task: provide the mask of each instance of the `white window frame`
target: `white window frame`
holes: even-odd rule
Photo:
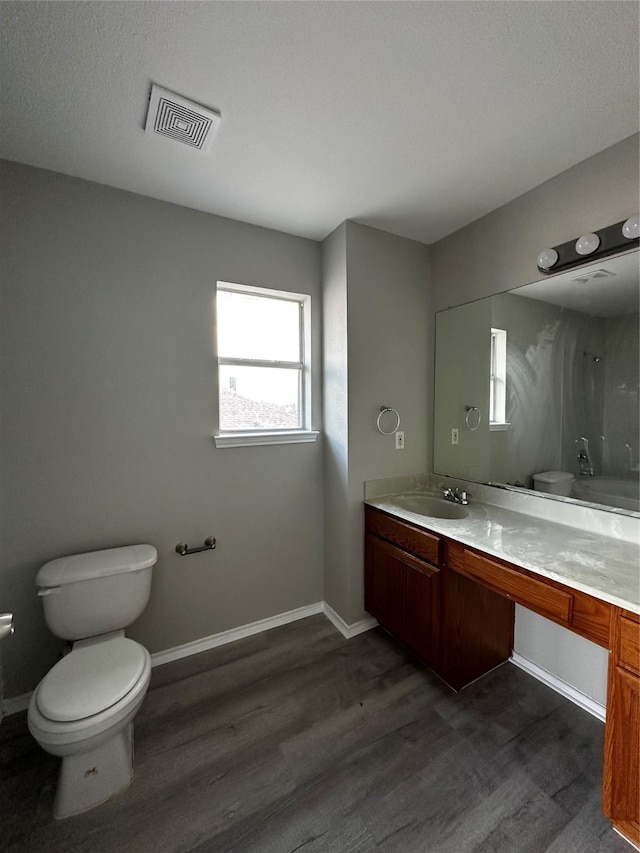
[[[491,328],[490,375],[489,422],[490,431],[506,430],[510,425],[506,420],[506,367],[507,345],[507,332],[503,329]]]
[[[311,364],[310,360],[311,346],[311,297],[307,294],[296,293],[223,281],[217,281],[216,292],[225,292],[244,293],[257,297],[299,303],[300,331],[300,361],[288,361],[222,357],[217,354],[218,390],[218,428],[214,436],[215,444],[217,448],[279,444],[304,443],[316,441],[319,434],[317,430],[311,429]],[[244,430],[222,430],[219,423],[220,409],[220,367],[231,365],[259,367],[298,369],[299,373],[299,408],[301,416],[301,427],[296,429],[276,429],[272,428]],[[216,313],[216,341],[217,339],[217,311]]]

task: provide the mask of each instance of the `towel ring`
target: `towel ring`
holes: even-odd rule
[[[479,408],[474,406],[465,406],[466,413],[465,418],[465,422],[468,430],[473,431],[477,430],[480,425],[481,421],[481,414]],[[477,413],[477,419],[475,419],[475,424],[472,426],[470,422],[470,417],[473,412]]]
[[[400,424],[400,417],[397,411],[391,407],[387,406],[381,406],[376,422],[378,431],[384,435],[391,435],[398,431]],[[393,413],[396,418],[396,423],[394,428],[389,431],[384,431],[381,426],[381,417],[387,413]]]

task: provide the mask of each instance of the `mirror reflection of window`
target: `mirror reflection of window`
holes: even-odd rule
[[[489,418],[490,426],[506,426],[506,375],[507,331],[502,329],[491,328],[491,342]]]

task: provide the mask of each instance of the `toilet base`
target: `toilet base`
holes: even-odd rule
[[[133,752],[133,723],[131,722],[112,737],[90,752],[65,756],[62,761],[54,803],[54,818],[61,819],[86,811],[102,803],[124,789],[130,784],[133,774],[132,762]]]

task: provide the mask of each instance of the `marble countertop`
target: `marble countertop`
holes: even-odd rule
[[[640,614],[640,548],[638,544],[542,519],[486,503],[472,502],[467,506],[468,516],[463,519],[442,519],[415,513],[398,506],[394,501],[395,494],[365,500],[366,504],[384,511],[399,518],[556,581],[610,603]],[[442,497],[439,493],[422,491],[438,498]]]

